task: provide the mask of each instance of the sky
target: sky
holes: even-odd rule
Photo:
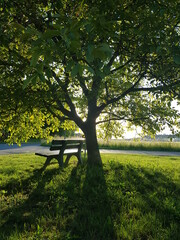
[[[126,139],[136,138],[140,137],[141,129],[140,127],[136,127],[133,131],[126,131],[124,135],[122,136]],[[164,130],[161,132],[157,134],[163,134],[161,135],[166,134],[168,134],[166,135],[171,134],[172,134],[172,133],[168,127],[166,126]],[[173,101],[171,105],[173,107],[179,111],[180,114],[180,104],[178,107],[177,102],[178,101]]]

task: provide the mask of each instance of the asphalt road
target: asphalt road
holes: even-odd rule
[[[41,144],[22,144],[20,148],[18,145],[14,144],[15,145],[1,144],[0,144],[0,155],[12,154],[16,154],[31,153],[46,151],[50,148],[49,147],[45,147],[39,145]]]
[[[29,153],[42,152],[47,152],[49,149],[49,147],[40,146],[40,144],[22,144],[21,147],[17,146],[16,144],[8,146],[10,145],[7,144],[0,144],[0,155],[17,154]],[[126,150],[113,150],[101,149],[100,152],[103,153],[128,154],[136,154],[147,155],[166,156],[180,156],[180,152],[173,152],[155,151],[144,151]]]

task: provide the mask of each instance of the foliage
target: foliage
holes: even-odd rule
[[[133,155],[103,155],[103,168],[95,166],[90,167],[86,164],[77,167],[77,161],[75,158],[70,160],[70,164],[63,169],[59,169],[57,161],[53,163],[43,171],[42,170],[45,159],[30,154],[28,155],[14,155],[0,156],[0,199],[1,203],[0,214],[0,239],[4,240],[11,239],[89,239],[142,239],[177,240],[179,235],[179,220],[180,216],[179,207],[179,192],[180,188],[179,181],[180,157],[164,157]]]
[[[110,121],[127,121],[131,125],[141,126],[145,133],[149,132],[154,133],[161,130],[166,123],[171,129],[178,124],[179,114],[175,109],[171,108],[171,102],[175,99],[179,100],[179,68],[180,62],[179,39],[180,35],[179,26],[179,4],[177,0],[142,1],[120,0],[112,1],[71,1],[67,0],[55,1],[48,0],[28,1],[9,1],[3,0],[0,5],[1,17],[1,25],[0,32],[2,44],[0,50],[0,90],[1,106],[0,111],[3,122],[0,127],[2,129],[8,124],[15,128],[13,123],[15,115],[19,119],[20,127],[22,120],[21,113],[34,114],[34,109],[44,115],[43,119],[48,119],[50,114],[55,117],[61,122],[68,120],[73,121],[84,132],[87,142],[88,152],[97,152],[95,124],[103,124],[102,128],[106,127],[117,133],[123,131]],[[23,134],[19,134],[14,138],[10,138],[9,141],[16,141],[21,138]],[[36,126],[34,131],[27,131],[36,136]],[[4,118],[4,111],[9,117]],[[18,129],[11,131],[13,135]],[[38,129],[44,127],[43,123]],[[20,115],[16,108],[20,109]]]

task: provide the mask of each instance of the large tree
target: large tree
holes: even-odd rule
[[[112,131],[116,125],[114,121],[126,121],[137,126],[141,126],[144,131],[154,133],[162,128],[167,123],[170,127],[178,122],[178,112],[170,106],[172,101],[179,98],[180,90],[179,70],[180,62],[180,47],[179,43],[180,31],[180,5],[177,0],[150,0],[146,1],[136,0],[90,1],[86,0],[81,1],[63,0],[56,1],[44,0],[33,0],[29,1],[23,0],[11,1],[3,0],[0,7],[1,15],[0,33],[1,37],[0,58],[0,117],[1,121],[0,128],[10,132],[9,141],[21,141],[30,137],[47,135],[51,130],[55,130],[61,126],[71,128],[72,124],[68,125],[68,121],[73,122],[83,131],[86,138],[88,162],[94,164],[102,163],[98,147],[96,129],[97,124]]]

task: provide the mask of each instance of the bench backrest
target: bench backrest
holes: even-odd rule
[[[76,149],[81,150],[83,146],[83,144],[86,142],[83,140],[53,140],[50,148],[51,151],[55,150],[59,150],[64,149],[62,150],[69,149]]]

